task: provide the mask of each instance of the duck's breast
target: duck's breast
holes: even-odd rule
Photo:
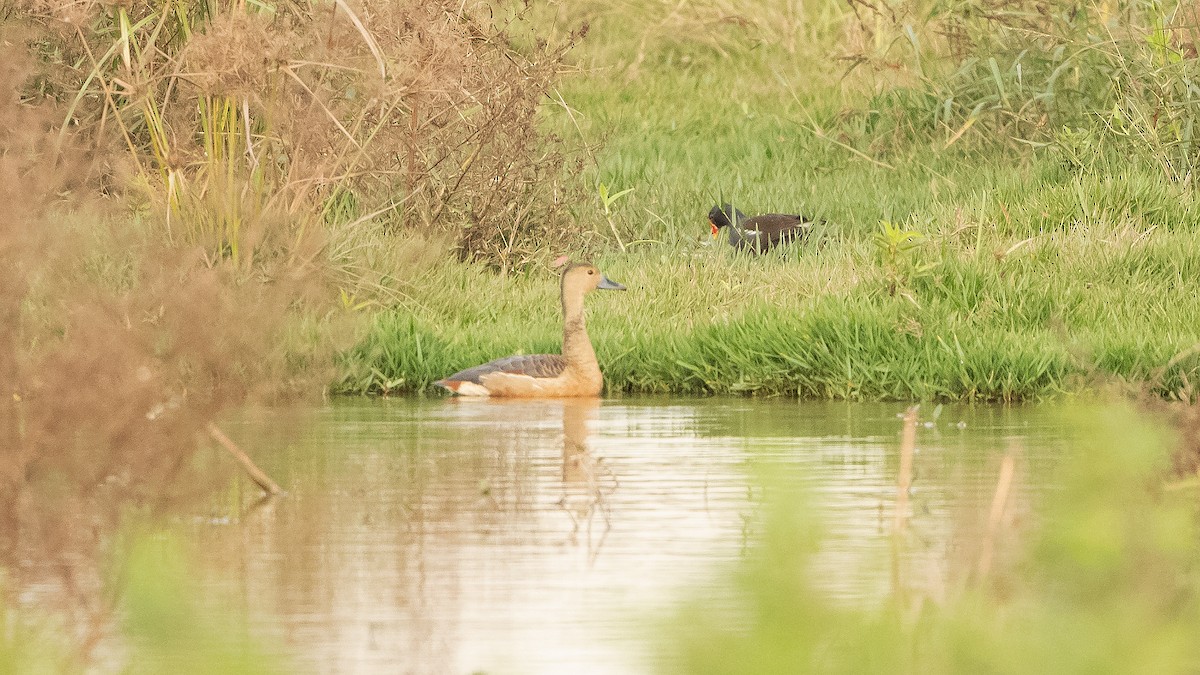
[[[495,372],[482,376],[481,383],[491,396],[521,398],[595,397],[599,395],[603,386],[602,378],[598,376],[594,377],[568,369],[556,378],[537,378],[522,374],[502,372]]]

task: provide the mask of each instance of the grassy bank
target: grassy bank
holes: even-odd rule
[[[1197,340],[1191,313],[1200,310],[1200,301],[1182,280],[1197,260],[1183,256],[1191,247],[1189,235],[1179,233],[1137,246],[1080,237],[1060,243],[1051,238],[998,261],[989,251],[979,257],[951,242],[904,296],[888,295],[885,275],[861,259],[870,257],[869,244],[841,244],[790,259],[749,260],[720,249],[669,255],[650,252],[601,256],[602,270],[631,288],[628,294],[598,294],[591,299],[591,332],[611,392],[760,393],[842,398],[1021,399],[1080,389],[1110,375],[1137,381],[1151,380],[1173,392],[1195,377],[1197,359],[1174,357]],[[545,275],[530,279],[506,279],[464,270],[450,283],[440,271],[441,284],[418,311],[380,314],[370,337],[355,349],[352,368],[374,367],[343,383],[348,389],[421,390],[443,375],[504,353],[555,351],[561,336],[555,284]]]
[[[631,286],[627,296],[592,298],[591,333],[611,392],[757,393],[859,399],[1028,399],[1081,390],[1109,378],[1149,384],[1161,393],[1178,393],[1199,375],[1200,359],[1187,351],[1200,341],[1192,281],[1200,265],[1196,234],[1200,210],[1193,184],[1164,169],[1165,155],[1127,153],[1133,130],[1122,140],[1093,129],[1108,123],[1082,103],[1026,130],[1002,121],[1031,113],[1016,97],[1035,94],[1003,88],[1014,67],[1002,54],[991,106],[970,116],[960,110],[988,96],[965,85],[952,57],[914,64],[917,52],[878,27],[872,41],[851,30],[860,24],[838,3],[817,3],[804,15],[761,6],[737,13],[703,2],[681,14],[655,2],[611,6],[556,8],[545,30],[589,19],[592,31],[573,57],[582,69],[557,91],[543,121],[560,135],[599,145],[588,181],[613,193],[633,189],[603,210],[601,196],[574,205],[575,216],[614,237],[593,255],[610,276]],[[524,277],[500,278],[470,269],[434,265],[412,278],[410,303],[377,315],[369,335],[350,354],[340,392],[421,391],[448,372],[506,354],[556,350],[560,332],[552,271],[537,268]],[[709,240],[705,213],[717,201],[734,201],[747,212],[799,212],[827,219],[812,240],[780,254],[748,260]],[[954,106],[937,113],[929,97],[956,87]],[[866,64],[845,74],[851,61],[830,58],[855,51]],[[1072,86],[1085,94],[1098,84],[1081,75]],[[896,246],[899,233],[913,233],[913,247]],[[1126,52],[1118,52],[1113,67],[1131,68]],[[1127,93],[1096,90],[1095,101]]]

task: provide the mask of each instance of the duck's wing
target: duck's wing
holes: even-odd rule
[[[484,364],[460,371],[434,383],[453,390],[449,384],[467,382],[481,384],[481,377],[492,373],[501,372],[525,375],[536,378],[554,378],[561,374],[566,367],[566,361],[561,355],[547,354],[534,354],[532,355],[518,355],[497,359]]]

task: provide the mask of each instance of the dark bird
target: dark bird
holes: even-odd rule
[[[458,372],[435,383],[459,395],[529,398],[564,397],[595,397],[602,391],[603,381],[594,350],[587,333],[584,317],[584,296],[593,290],[625,290],[625,286],[608,279],[592,264],[570,264],[561,276],[560,294],[564,324],[562,354],[516,355],[498,359]]]
[[[748,218],[741,212],[728,203],[713,207],[708,216],[711,227],[712,238],[716,239],[721,228],[729,228],[729,244],[738,250],[747,250],[760,253],[767,251],[778,245],[803,240],[807,237],[815,221],[802,215],[780,214],[766,214]]]

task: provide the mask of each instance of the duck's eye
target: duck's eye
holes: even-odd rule
[[[591,275],[593,275],[595,273],[594,270],[588,270],[588,274]]]

